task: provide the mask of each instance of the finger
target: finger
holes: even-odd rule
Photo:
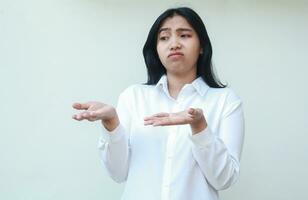
[[[145,121],[155,120],[159,118],[155,117],[145,117],[144,120]]]
[[[86,118],[86,119],[90,118],[90,113],[86,111],[82,113],[82,117]]]
[[[73,119],[80,121],[82,120],[82,116],[81,116],[77,114],[75,115],[73,115]]]
[[[194,117],[199,118],[203,116],[203,110],[198,108],[195,109]]]
[[[95,121],[101,119],[99,116],[99,113],[94,111],[93,111],[89,113],[90,117],[89,115],[90,121]]]
[[[196,114],[196,110],[193,108],[189,108],[188,111],[189,114],[194,115]]]
[[[98,120],[98,118],[96,117],[92,117],[90,116],[87,120],[92,122]]]
[[[144,125],[149,125],[158,126],[165,123],[163,121],[161,118],[157,118],[153,120],[144,121]]]
[[[192,115],[202,115],[203,114],[203,110],[199,108],[189,108],[188,113]]]
[[[83,117],[83,118],[87,119],[89,121],[94,122],[92,121],[97,121],[99,119],[97,115],[97,112],[93,111],[85,111],[85,113],[84,111],[82,115]]]
[[[154,114],[153,117],[167,117],[170,115],[167,113],[162,112],[160,113]]]
[[[144,120],[150,120],[154,119],[158,117],[168,117],[169,115],[170,114],[166,113],[160,112],[162,113],[158,113],[147,117],[144,117]]]
[[[152,126],[166,126],[171,124],[167,121],[169,120],[163,119],[159,119],[161,120],[157,120],[152,123]]]
[[[156,122],[151,125],[153,126],[158,126],[162,125],[158,122]]]
[[[174,123],[172,119],[169,117],[163,117],[165,118],[161,118],[159,119],[154,121],[152,125],[155,126],[163,126],[174,125],[177,123]]]
[[[83,103],[75,103],[71,106],[74,108],[78,110],[84,110],[88,109],[90,105],[86,103],[81,104]]]
[[[196,108],[194,112],[192,113],[194,114],[188,114],[188,123],[192,123],[192,122],[200,119],[204,117],[203,110],[198,108]]]
[[[152,125],[153,123],[152,119],[151,121],[146,121],[145,120],[144,125]]]
[[[76,120],[77,120],[77,115],[75,114],[71,116],[73,117],[72,118]]]
[[[90,111],[92,112],[89,112],[89,115],[92,117],[97,117],[98,115],[98,113],[94,111]]]
[[[89,119],[90,116],[88,111],[83,111],[85,112],[82,112],[78,114],[75,115],[75,119],[79,121],[86,119]]]
[[[203,110],[199,108],[196,108],[197,113],[202,114],[203,114]]]
[[[144,121],[148,121],[153,120],[151,121],[155,120],[158,120],[162,118],[166,118],[164,117],[157,117],[149,116],[151,117],[146,117],[145,116]]]
[[[144,117],[144,121],[154,120],[156,118],[154,117],[150,116],[148,117]]]

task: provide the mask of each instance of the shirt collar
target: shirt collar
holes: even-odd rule
[[[210,88],[204,81],[200,75],[199,77],[194,80],[191,84],[186,84],[183,88],[188,85],[190,85],[197,91],[200,96],[204,96],[204,95],[209,88]],[[159,87],[163,87],[163,89],[166,93],[168,91],[167,78],[166,74],[164,74],[157,83],[155,87],[157,88]]]

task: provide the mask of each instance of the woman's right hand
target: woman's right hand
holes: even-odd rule
[[[111,131],[115,129],[119,124],[119,119],[115,108],[109,105],[100,102],[90,101],[91,102],[83,103],[73,103],[72,107],[78,110],[83,110],[85,111],[79,113],[72,116],[73,119],[80,121],[85,119],[89,121],[94,121],[101,120],[102,123],[108,131]]]

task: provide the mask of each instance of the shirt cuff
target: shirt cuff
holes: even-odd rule
[[[109,131],[103,126],[101,126],[103,130],[103,135],[102,133],[101,140],[103,140],[104,142],[113,143],[114,143],[120,140],[123,135],[124,137],[125,131],[124,127],[123,127],[120,122],[120,124],[114,129],[115,130]]]
[[[189,137],[192,143],[198,147],[200,148],[204,148],[208,145],[214,142],[215,138],[215,136],[211,131],[208,125],[205,129],[198,133],[194,134],[193,135],[190,131]]]

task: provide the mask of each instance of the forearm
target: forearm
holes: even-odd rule
[[[110,132],[104,133],[100,140],[100,146],[99,146],[101,158],[110,176],[117,182],[122,182],[126,180],[128,168],[129,156],[129,151],[128,140],[124,128],[120,123],[115,129]]]
[[[208,142],[202,144],[202,145],[196,142],[192,145],[192,153],[202,172],[211,185],[217,190],[225,189],[232,185],[237,179],[239,174],[239,161],[234,157],[230,153],[221,139],[220,139],[211,133],[210,130],[206,130],[206,131],[196,135],[201,137],[194,139],[200,141],[204,139]]]
[[[224,189],[228,187],[234,183],[237,179],[239,174],[240,164],[240,156],[241,154],[244,136],[244,120],[242,108],[238,107],[232,114],[222,120],[219,129],[219,133],[213,133],[209,126],[204,130],[197,134],[191,135],[192,147],[192,151],[193,155],[204,175],[214,188],[218,190]]]

